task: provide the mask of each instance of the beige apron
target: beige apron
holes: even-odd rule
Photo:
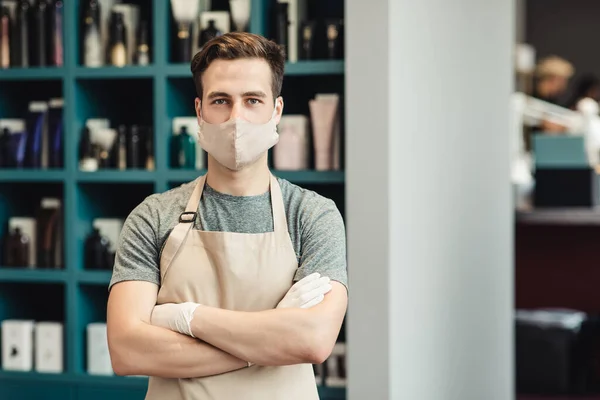
[[[277,180],[271,175],[270,188],[274,227],[274,232],[255,234],[194,230],[193,227],[205,183],[205,175],[199,179],[180,221],[168,238],[160,260],[161,286],[158,295],[158,304],[170,303],[195,302],[209,306],[238,311],[257,311],[275,308],[290,288],[298,265],[295,253],[288,231],[282,196]],[[227,373],[204,378],[178,379],[150,378],[146,400],[153,400],[311,400],[319,398],[313,370],[311,363],[279,367],[262,367],[256,365]]]

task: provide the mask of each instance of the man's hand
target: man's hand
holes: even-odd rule
[[[195,309],[200,305],[192,302],[179,303],[181,304],[170,303],[157,306],[154,307],[152,312],[150,321],[152,325],[158,326],[164,328],[190,336],[195,337],[192,333],[190,324],[194,314]]]
[[[313,273],[294,284],[279,303],[276,308],[310,308],[322,302],[325,294],[332,290],[329,277],[321,277],[319,273]],[[165,328],[183,334],[194,337],[191,328],[191,322],[195,311],[199,304],[191,302],[179,303],[181,304],[169,303],[155,306],[151,315],[151,324],[157,326]]]
[[[319,273],[314,273],[302,279],[294,284],[279,303],[276,308],[310,308],[322,302],[325,294],[332,290],[329,277],[321,277]]]

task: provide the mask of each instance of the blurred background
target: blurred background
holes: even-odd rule
[[[347,223],[350,285],[350,310],[330,359],[314,368],[322,399],[517,399],[521,400],[600,399],[600,298],[596,251],[600,233],[598,178],[600,159],[600,54],[594,48],[600,2],[593,0],[440,1],[424,0],[412,5],[388,0],[349,3],[342,0],[0,0],[0,399],[144,399],[147,377],[116,377],[112,371],[106,340],[106,305],[116,242],[125,218],[147,195],[168,190],[205,173],[206,155],[196,142],[195,93],[188,62],[207,40],[238,29],[264,35],[285,46],[288,56],[283,91],[285,103],[278,144],[270,151],[270,165],[276,175],[333,199]]]

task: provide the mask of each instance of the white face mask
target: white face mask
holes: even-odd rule
[[[278,142],[279,138],[275,121],[276,108],[269,121],[264,124],[256,124],[240,119],[231,119],[219,124],[211,124],[206,122],[201,118],[198,135],[199,141],[202,148],[222,165],[232,170],[238,171],[258,160],[261,156]]]

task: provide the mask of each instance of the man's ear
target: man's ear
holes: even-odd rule
[[[283,114],[283,112],[284,104],[283,99],[280,95],[276,100],[276,105],[275,109],[276,111],[275,120],[276,124],[278,124]]]
[[[201,108],[201,101],[199,98],[195,98],[195,109],[198,121],[199,124],[201,120],[202,119]]]

